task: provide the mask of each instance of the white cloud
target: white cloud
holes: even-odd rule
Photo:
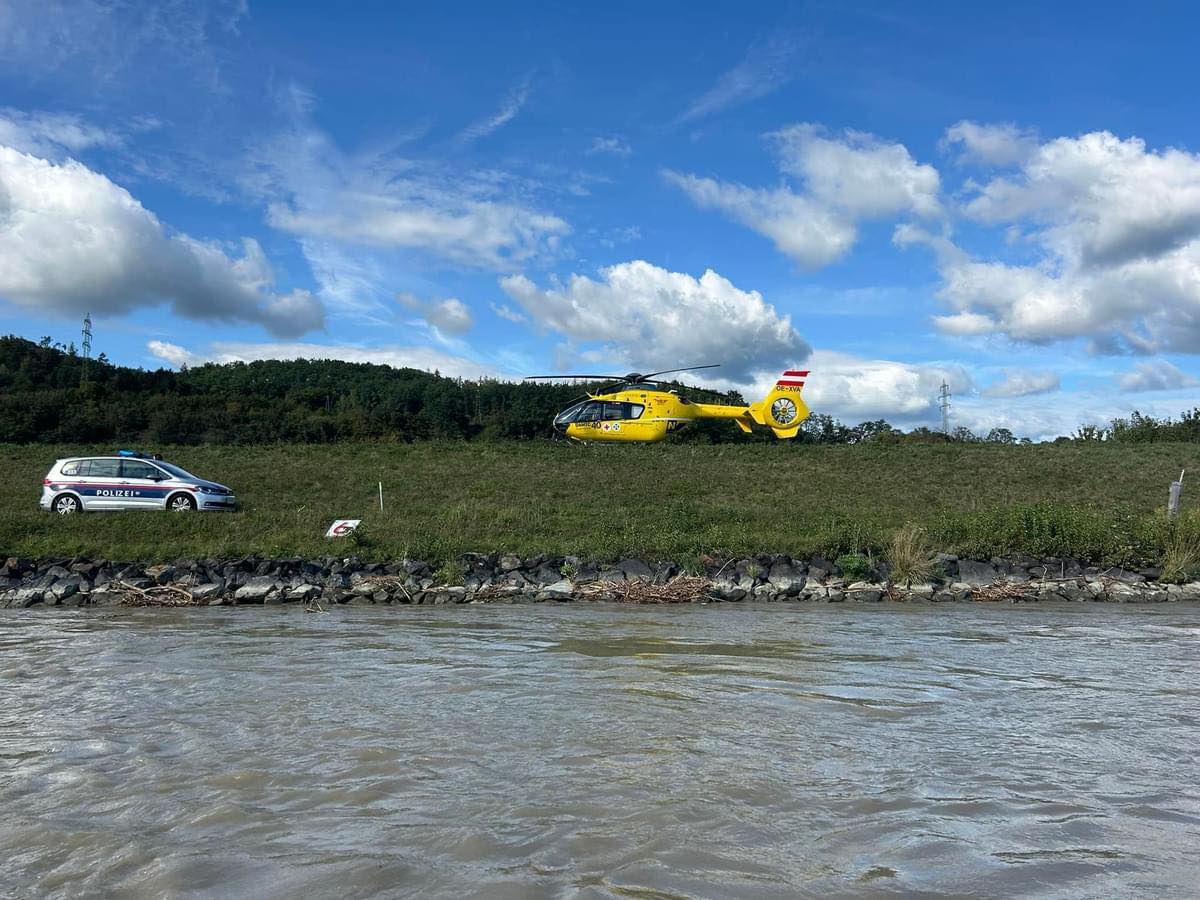
[[[802,122],[769,135],[777,143],[783,170],[801,179],[814,199],[823,206],[842,210],[857,220],[907,213],[923,216],[937,216],[941,210],[939,199],[940,177],[934,166],[917,163],[902,144],[886,142],[868,133],[850,130],[841,135],[831,135],[821,126]]]
[[[753,382],[758,374],[800,364],[809,354],[810,348],[794,329],[788,316],[779,314],[758,292],[741,290],[710,269],[698,279],[686,273],[671,272],[644,261],[632,261],[601,269],[599,281],[580,275],[572,275],[565,286],[555,281],[550,288],[540,288],[522,274],[502,278],[502,289],[527,312],[537,327],[565,336],[572,343],[597,345],[616,364],[646,371],[679,366],[721,363],[720,377],[734,383]]]
[[[530,79],[526,78],[509,92],[502,102],[498,111],[493,115],[479,121],[466,128],[460,135],[460,140],[467,142],[479,139],[492,133],[516,117],[527,101],[530,93]]]
[[[1037,371],[1013,368],[1005,370],[1003,379],[985,389],[982,393],[987,397],[1007,398],[1028,396],[1047,393],[1057,390],[1060,385],[1059,375],[1051,371]]]
[[[1036,133],[1031,130],[1019,128],[1013,123],[982,124],[967,120],[962,120],[946,130],[942,143],[944,150],[956,146],[961,147],[960,162],[977,162],[997,166],[1007,166],[1025,161],[1036,149],[1038,144]]]
[[[795,69],[793,62],[798,46],[792,36],[780,33],[765,43],[751,47],[739,64],[722,74],[714,86],[698,98],[675,119],[675,124],[682,124],[721,112],[728,108],[763,97],[779,88],[793,77]]]
[[[179,345],[157,340],[147,342],[147,348],[155,358],[159,359],[176,368],[201,364],[207,360]]]
[[[1043,226],[1038,238],[1045,248],[1066,264],[1081,267],[1110,267],[1140,259],[1151,259],[1188,245],[1200,234],[1200,156],[1171,148],[1161,153],[1148,151],[1140,138],[1122,140],[1107,132],[1096,132],[1076,138],[1061,138],[1045,143],[1025,162],[1018,177],[999,177],[982,186],[964,208],[967,215],[987,224],[1028,218]]]
[[[1165,360],[1158,359],[1136,364],[1132,371],[1119,375],[1118,382],[1121,389],[1128,392],[1176,390],[1198,386],[1200,382]]]
[[[248,14],[247,0],[210,0],[206,2],[131,3],[108,0],[6,0],[0,7],[0,66],[14,70],[27,80],[32,73],[65,73],[87,88],[134,81],[143,78],[143,67],[151,68],[159,82],[178,70],[209,91],[223,91],[222,71],[226,46],[238,37],[240,21]]]
[[[1104,131],[1074,138],[1061,138],[1039,145],[1023,162],[1017,175],[999,177],[974,188],[962,211],[977,222],[1008,229],[1019,225],[1039,258],[1029,265],[973,259],[947,241],[910,228],[897,230],[897,243],[925,242],[937,250],[943,285],[940,295],[953,311],[935,322],[950,333],[1001,333],[1018,340],[1040,343],[1073,338],[1087,338],[1096,352],[1200,352],[1200,156],[1179,150],[1149,151],[1140,139],[1122,140]]]
[[[814,413],[828,414],[850,423],[883,418],[898,426],[928,425],[938,420],[938,394],[943,380],[948,384],[952,393],[956,395],[974,390],[971,378],[960,365],[918,364],[876,359],[868,359],[829,350],[816,350],[804,368],[811,370],[804,392],[804,399]]]
[[[261,360],[324,359],[380,364],[401,368],[413,368],[431,372],[436,371],[445,376],[471,379],[505,377],[495,366],[421,346],[396,346],[366,347],[353,345],[292,342],[245,343],[241,342],[215,342],[205,351],[196,352],[175,344],[152,340],[146,346],[153,356],[173,366],[195,366],[206,362],[225,363]]]
[[[45,158],[58,158],[64,151],[76,153],[96,147],[108,148],[122,146],[124,138],[115,132],[92,125],[76,115],[63,113],[29,112],[8,108],[0,110],[0,144],[29,154]]]
[[[696,205],[703,209],[718,209],[741,224],[771,239],[779,250],[794,259],[806,269],[815,269],[835,261],[847,254],[857,238],[857,228],[844,217],[784,188],[769,190],[757,189],[707,178],[666,171],[663,176],[671,183],[683,190]]]
[[[499,317],[514,323],[524,323],[529,321],[527,317],[506,304],[499,304],[491,303],[491,310]]]
[[[740,223],[771,239],[777,248],[808,269],[820,268],[845,256],[857,241],[859,222],[908,214],[933,218],[942,212],[939,200],[940,178],[933,167],[916,163],[903,145],[884,142],[869,134],[854,131],[832,137],[816,125],[800,124],[770,135],[779,153],[781,171],[800,180],[803,193],[788,187],[760,189],[698,176],[666,171],[663,177],[686,193],[700,207],[721,210]]]
[[[587,155],[606,154],[622,157],[626,157],[632,154],[632,148],[627,142],[618,137],[602,137],[598,136],[593,138],[592,144],[586,152]]]
[[[323,326],[324,312],[319,302],[304,290],[282,295],[273,292],[273,270],[259,245],[250,238],[243,239],[240,257],[231,257],[224,247],[180,234],[167,234],[159,220],[121,187],[76,161],[58,164],[6,147],[0,150],[0,296],[25,307],[79,315],[86,311],[112,314],[167,302],[184,318],[258,323],[277,336],[292,337]]]
[[[357,155],[346,155],[323,133],[306,124],[307,106],[299,106],[294,113],[296,120],[291,130],[253,149],[241,186],[266,204],[269,224],[307,240],[389,250],[413,250],[460,265],[509,272],[532,259],[554,252],[569,228],[561,218],[528,207],[518,190],[505,197],[505,176],[501,173],[448,171],[440,164],[399,157],[391,146]]]
[[[457,299],[452,298],[436,302],[427,314],[427,320],[430,324],[444,332],[452,334],[460,334],[470,330],[474,323],[470,311],[464,303]]]
[[[455,298],[426,301],[409,292],[396,293],[396,300],[407,308],[421,314],[427,323],[445,334],[456,335],[464,333],[473,327],[474,321],[469,308],[461,301]]]

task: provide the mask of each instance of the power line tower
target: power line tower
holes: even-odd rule
[[[89,365],[92,343],[92,323],[90,312],[85,315],[83,322],[82,335],[82,366],[81,383],[87,383],[89,375]]]
[[[939,397],[942,421],[942,432],[948,436],[950,433],[950,403],[951,395],[949,387],[945,380],[942,381]]]

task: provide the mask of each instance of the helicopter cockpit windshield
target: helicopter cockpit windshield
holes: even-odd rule
[[[643,404],[595,400],[586,400],[572,406],[560,413],[554,420],[554,427],[563,428],[574,423],[627,420],[638,419],[644,410]]]

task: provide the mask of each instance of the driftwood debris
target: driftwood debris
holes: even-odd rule
[[[140,588],[123,581],[115,580],[106,585],[105,590],[120,596],[119,604],[123,606],[158,607],[180,607],[201,605],[186,588],[171,584]]]
[[[613,601],[640,604],[647,603],[662,604],[702,602],[709,599],[712,582],[706,577],[681,575],[661,584],[645,581],[598,581],[577,585],[574,592],[579,599]]]

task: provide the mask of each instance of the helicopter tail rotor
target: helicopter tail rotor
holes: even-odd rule
[[[800,425],[809,416],[809,409],[800,396],[809,371],[788,370],[778,379],[770,393],[761,401],[750,406],[750,416],[759,424],[771,428],[778,438],[785,439],[793,438],[798,434]]]

